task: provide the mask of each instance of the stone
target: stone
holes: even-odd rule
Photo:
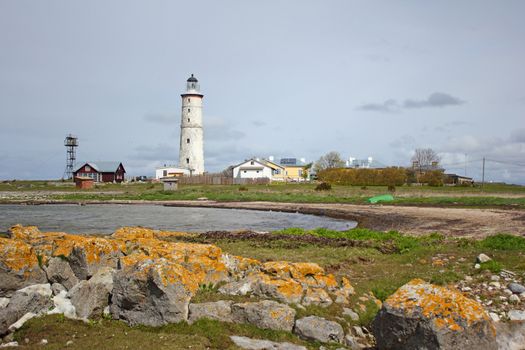
[[[514,294],[518,294],[525,293],[525,286],[522,285],[517,283],[511,283],[508,285],[508,289],[512,291]]]
[[[298,303],[301,301],[303,294],[303,286],[298,282],[290,278],[271,277],[261,273],[254,277],[256,280],[253,286],[253,294],[261,297],[277,299],[278,300],[287,303]]]
[[[216,320],[224,322],[233,322],[231,309],[232,301],[222,301],[213,302],[190,304],[189,309],[188,323],[192,324],[194,322],[202,318]]]
[[[109,267],[101,267],[88,281],[84,280],[75,285],[67,294],[71,300],[71,304],[75,307],[77,317],[81,319],[86,319],[101,316],[105,307],[107,307],[109,302],[109,298],[113,288],[113,276],[114,270]]]
[[[53,283],[51,286],[52,291],[54,295],[57,295],[61,293],[59,292],[66,291],[67,293],[67,289],[64,286],[59,283]]]
[[[1,348],[18,347],[19,345],[17,341],[13,341],[11,342],[0,344],[0,348]]]
[[[343,315],[346,316],[350,317],[353,321],[357,321],[359,320],[359,316],[356,312],[351,309],[347,308],[343,308]]]
[[[300,337],[304,339],[318,341],[326,343],[333,342],[342,343],[344,336],[344,332],[342,327],[339,323],[316,316],[309,316],[296,320],[293,332]]]
[[[520,297],[518,295],[514,294],[509,296],[509,302],[516,304],[520,302]]]
[[[480,269],[481,267],[482,266],[478,263],[477,262],[474,266],[475,269]]]
[[[303,299],[301,303],[306,306],[313,305],[318,305],[324,307],[330,306],[333,302],[328,293],[324,289],[318,288],[308,288]]]
[[[352,334],[347,334],[344,339],[344,344],[348,347],[353,350],[357,350],[364,349],[365,347],[359,343],[355,336],[350,335]]]
[[[76,310],[71,301],[67,296],[67,291],[63,290],[58,294],[54,296],[52,300],[53,300],[54,308],[47,313],[50,314],[62,314],[66,317],[72,319],[77,319]]]
[[[525,322],[501,322],[497,324],[497,334],[496,338],[498,345],[498,349],[505,350],[523,350],[525,342]]]
[[[0,297],[10,297],[15,291],[30,285],[46,283],[47,279],[45,273],[40,267],[39,258],[32,247],[27,243],[11,239],[4,238],[0,238],[0,282]]]
[[[501,287],[501,286],[500,282],[492,281],[494,282],[490,282],[489,285],[497,289],[500,289]]]
[[[508,318],[512,321],[525,321],[525,311],[521,310],[510,310],[507,314]]]
[[[266,300],[258,302],[251,302],[232,304],[232,316],[235,323],[242,323],[251,324],[259,328],[278,330],[291,331],[293,327],[296,311],[288,306],[274,301]]]
[[[496,275],[492,275],[491,277],[491,281],[498,281],[500,280],[500,276]]]
[[[468,298],[458,291],[430,284],[416,278],[400,288],[384,302],[382,307],[372,323],[374,335],[376,339],[378,349],[453,349],[464,348],[497,349],[494,324],[481,305],[476,301]]]
[[[68,290],[69,290],[79,282],[79,280],[71,268],[69,264],[64,258],[60,257],[54,257],[49,260],[47,267],[45,267],[45,271],[49,282],[54,283],[59,283],[63,286]]]
[[[48,344],[48,340],[47,339],[43,339],[38,343],[41,345],[47,345]]]
[[[66,346],[71,346],[75,343],[71,340],[68,340],[66,343]]]
[[[253,291],[253,285],[255,281],[251,279],[244,279],[239,281],[230,282],[220,287],[218,290],[219,293],[230,295],[246,295]]]
[[[0,298],[0,309],[2,309],[6,307],[9,303],[10,299],[9,298],[1,297]]]
[[[485,263],[492,260],[490,257],[483,253],[482,253],[480,254],[479,254],[476,261],[481,264],[481,263]]]
[[[47,312],[53,305],[51,298],[52,292],[49,284],[39,284],[26,287],[15,292],[6,308],[0,309],[0,335],[4,334],[8,331],[9,327],[28,313],[32,313],[37,315]]]
[[[37,316],[37,314],[30,312],[29,312],[25,314],[19,319],[14,323],[10,325],[8,329],[10,333],[11,332],[14,332],[19,329],[24,325],[24,323],[33,318]]]
[[[191,273],[180,265],[158,257],[155,261],[147,260],[128,266],[114,274],[113,281],[112,303],[110,307],[113,318],[123,320],[132,325],[139,325],[158,326],[187,320],[188,314],[189,301],[199,286],[198,281],[191,278]]]
[[[255,339],[250,338],[242,336],[230,336],[230,338],[235,344],[237,346],[243,349],[252,350],[306,350],[306,347],[294,344],[288,342],[284,342],[280,343],[267,340]]]
[[[499,322],[500,320],[500,319],[499,315],[493,312],[489,312],[489,317],[495,322]]]

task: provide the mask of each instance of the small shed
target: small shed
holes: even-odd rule
[[[75,177],[74,180],[76,187],[76,188],[83,189],[89,189],[93,188],[94,181],[92,178],[88,177]]]
[[[179,179],[176,177],[164,177],[160,179],[163,184],[163,187],[164,191],[176,191],[178,188],[178,183]]]

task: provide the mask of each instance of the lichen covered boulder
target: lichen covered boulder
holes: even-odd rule
[[[232,316],[235,323],[245,323],[254,325],[260,328],[278,330],[291,331],[293,327],[296,311],[289,306],[268,300],[264,300],[259,302],[252,302],[233,304],[232,307]]]
[[[339,323],[316,316],[309,316],[299,319],[295,322],[294,333],[300,337],[309,340],[324,342],[326,343],[331,342],[342,343],[344,336],[344,332],[342,327]]]
[[[210,302],[191,304],[189,306],[189,312],[188,323],[193,323],[200,319],[207,319],[216,320],[224,322],[233,322],[231,309],[232,301],[223,300],[215,302]]]
[[[83,319],[88,319],[102,316],[104,309],[108,306],[109,298],[113,288],[113,278],[114,270],[108,267],[99,270],[93,277],[88,280],[84,280],[74,286],[67,295],[71,300],[72,305],[75,307],[77,317]]]
[[[416,278],[400,288],[384,302],[380,311],[373,322],[373,330],[379,349],[472,349],[497,349],[495,328],[491,320],[481,305],[477,302],[466,297],[458,291],[430,284]]]

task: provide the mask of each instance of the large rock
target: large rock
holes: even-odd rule
[[[250,338],[242,336],[230,336],[230,338],[235,344],[237,346],[243,349],[250,350],[306,350],[306,347],[294,344],[288,342],[284,342],[280,343],[267,340],[255,339]]]
[[[30,285],[46,283],[47,281],[46,275],[39,265],[39,258],[32,247],[24,242],[11,239],[0,238],[0,297],[9,297],[17,290]]]
[[[75,286],[79,281],[69,264],[66,260],[60,257],[54,257],[49,260],[47,267],[45,267],[45,271],[47,275],[49,282],[54,283],[58,283],[65,287],[68,291]]]
[[[299,283],[292,279],[287,279],[273,278],[263,274],[259,274],[255,277],[256,281],[253,286],[253,294],[267,298],[273,298],[286,303],[298,303],[301,301],[303,294],[303,286]]]
[[[198,281],[194,280],[191,273],[180,265],[161,258],[154,261],[145,259],[141,262],[136,261],[115,273],[111,309],[112,316],[116,319],[121,319],[132,325],[142,324],[152,326],[158,326],[187,320],[188,314],[188,307],[190,299],[198,287]]]
[[[232,301],[219,301],[217,302],[212,302],[192,304],[189,305],[189,312],[188,323],[192,323],[202,318],[216,320],[224,322],[233,322],[231,309]]]
[[[51,299],[52,293],[51,288],[49,284],[39,284],[26,287],[15,292],[5,308],[0,309],[0,335],[4,334],[8,331],[9,327],[20,319],[25,315],[29,313],[36,314],[41,314],[46,312],[54,305]]]
[[[499,322],[496,327],[497,327],[497,336],[496,338],[499,350],[523,350],[525,347],[525,322],[524,321],[520,322]]]
[[[76,310],[71,301],[67,296],[67,291],[63,290],[58,293],[54,296],[52,300],[53,300],[54,308],[47,313],[50,314],[62,314],[66,317],[72,319],[77,319]]]
[[[72,305],[75,307],[77,317],[83,319],[87,319],[103,315],[102,314],[104,309],[108,306],[109,298],[113,288],[113,279],[114,269],[107,267],[98,270],[93,277],[86,281],[84,280],[77,284],[69,291],[68,296],[71,300]]]
[[[384,302],[382,308],[373,322],[373,332],[376,338],[378,349],[385,349],[497,349],[495,328],[491,320],[481,305],[477,302],[464,296],[460,292],[443,287],[432,285],[416,278],[400,288]]]
[[[508,289],[512,291],[515,294],[520,294],[525,292],[525,286],[522,285],[517,283],[511,283],[508,285]]]
[[[259,328],[290,331],[292,330],[296,313],[294,309],[286,305],[281,304],[274,301],[265,300],[258,302],[252,302],[233,304],[232,307],[232,315],[234,322],[252,324]]]
[[[316,316],[308,316],[295,321],[294,333],[300,337],[305,339],[318,341],[326,343],[333,342],[341,343],[344,338],[344,331],[342,327],[339,323]]]
[[[302,304],[307,306],[310,305],[318,305],[324,307],[330,306],[333,301],[325,290],[320,288],[308,288],[302,301]]]

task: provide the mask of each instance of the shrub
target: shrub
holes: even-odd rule
[[[319,184],[315,187],[316,192],[317,191],[328,191],[332,189],[331,184],[326,182],[323,182]]]
[[[496,274],[502,271],[502,265],[498,262],[494,260],[491,260],[480,264],[481,268],[481,271],[486,270],[488,270]]]
[[[391,168],[379,169],[369,169],[363,168],[359,169],[333,168],[323,170],[318,173],[318,178],[322,181],[343,185],[370,186],[374,186],[378,185],[385,186],[402,186],[406,181],[407,176],[406,169],[402,168],[392,167]]]
[[[245,186],[241,186],[237,189],[240,191],[248,191],[248,188]]]
[[[491,236],[487,237],[479,242],[480,247],[484,248],[500,250],[525,250],[525,238],[508,234],[498,234]]]

